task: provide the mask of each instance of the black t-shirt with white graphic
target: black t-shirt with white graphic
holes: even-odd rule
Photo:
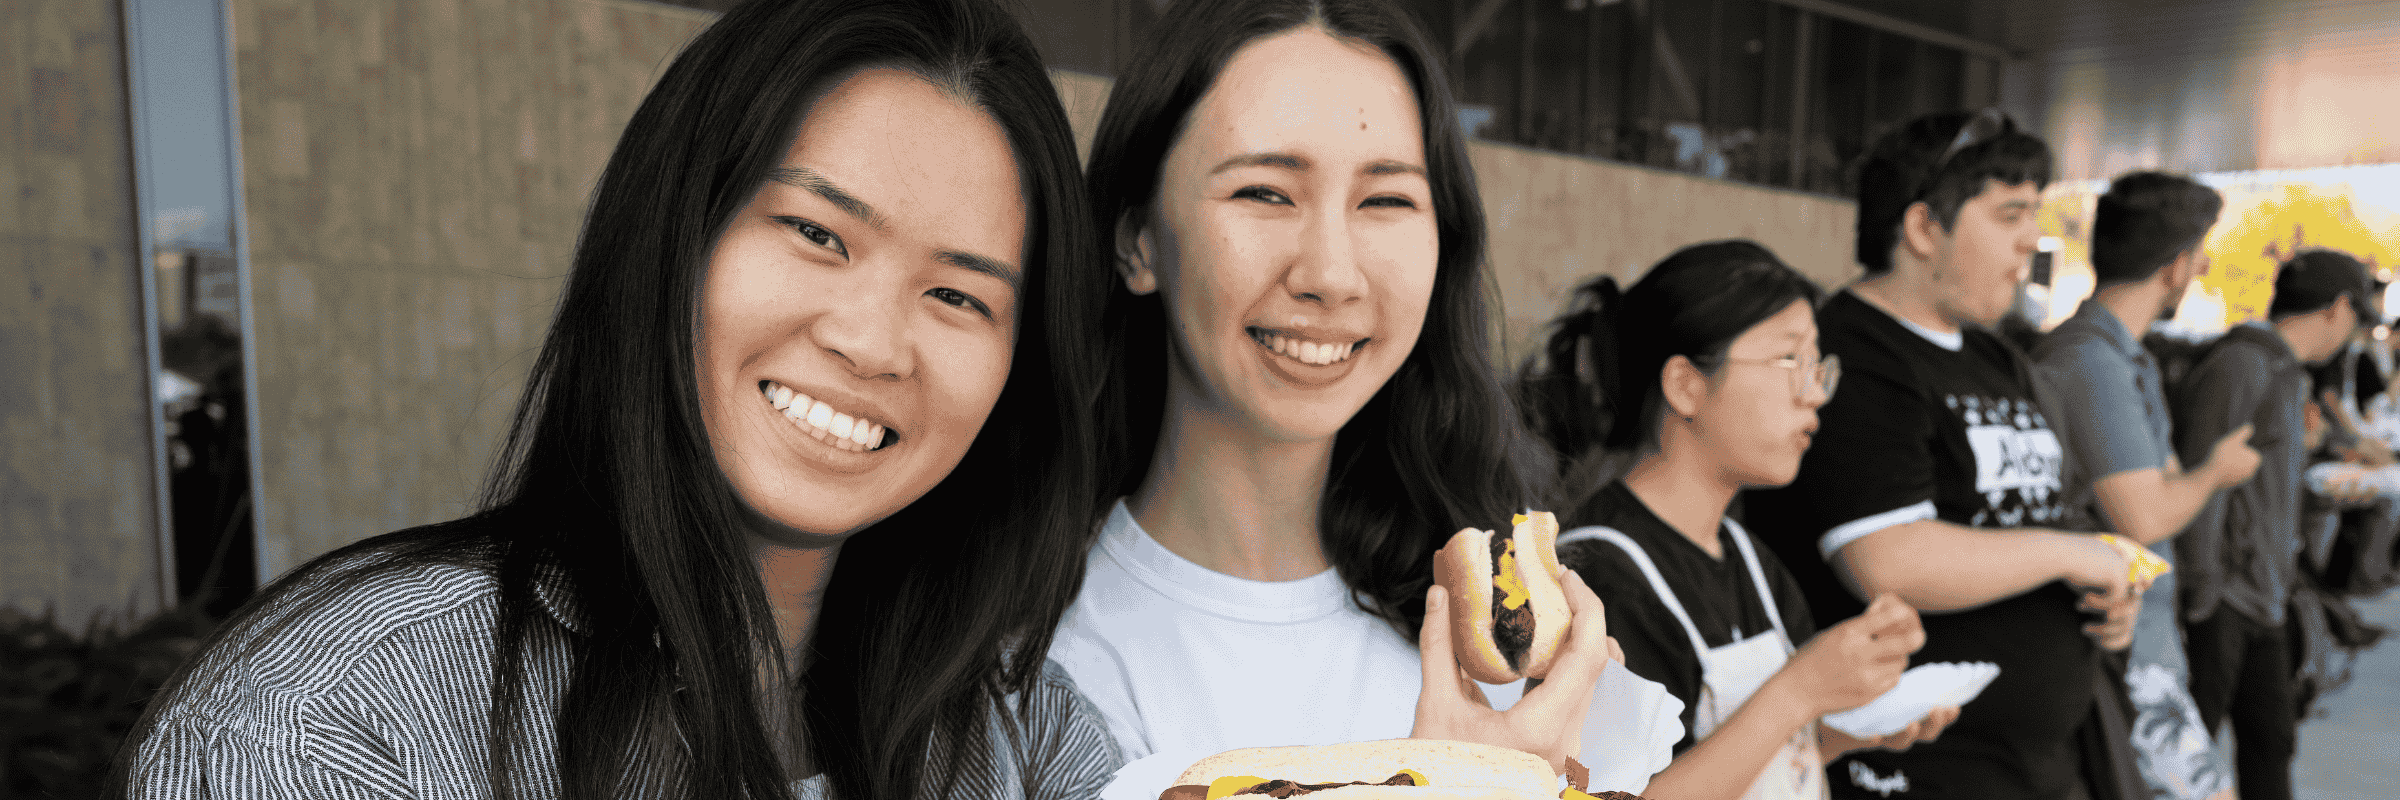
[[[1774,549],[1801,582],[1821,629],[1860,613],[1864,605],[1834,574],[1819,548],[1829,531],[1840,538],[1927,517],[1979,528],[2050,526],[2067,520],[2061,481],[2062,451],[2033,398],[2031,377],[2018,356],[1988,332],[1966,330],[1954,352],[1845,291],[1829,300],[1817,315],[1822,349],[1841,358],[1844,376],[1837,394],[1819,411],[1820,429],[1795,481],[1785,488],[1748,493],[1745,520],[1754,535]],[[1977,608],[1922,616],[1928,639],[1911,663],[1990,661],[2001,666],[2001,674],[1936,742],[1919,744],[1904,754],[1870,749],[1829,766],[1834,796],[1844,798],[2056,798],[2081,779],[2075,733],[2092,706],[2093,643],[2083,634],[2077,594],[2061,582]]]

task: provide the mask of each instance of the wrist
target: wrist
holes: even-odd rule
[[[1830,696],[1832,692],[1814,691],[1801,684],[1794,672],[1789,669],[1794,663],[1787,661],[1785,669],[1770,677],[1751,700],[1770,714],[1779,730],[1794,730],[1826,714],[1843,709],[1822,707],[1822,698]]]
[[[2114,556],[2113,548],[2097,535],[2081,533],[2055,532],[2056,554],[2058,567],[2056,579],[2073,583],[2089,583],[2091,565],[2096,549],[2107,549]]]

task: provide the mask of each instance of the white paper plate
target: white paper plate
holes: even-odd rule
[[[1923,664],[1905,672],[1895,687],[1866,706],[1826,715],[1822,722],[1849,735],[1862,738],[1896,733],[1937,707],[1962,706],[1975,698],[2000,672],[1999,666],[1988,662],[1956,663]]]

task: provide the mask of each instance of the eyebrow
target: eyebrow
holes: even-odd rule
[[[844,212],[878,229],[884,228],[883,219],[870,205],[839,187],[819,173],[802,166],[787,166],[770,170],[766,176],[769,180],[815,193]]]
[[[837,186],[820,174],[803,166],[778,167],[768,172],[769,180],[816,193],[848,214],[881,230],[885,227],[881,216],[867,203]],[[1005,262],[965,251],[943,250],[936,253],[936,261],[993,277],[1008,283],[1013,290],[1022,290],[1022,269]]]
[[[987,275],[1007,282],[1013,291],[1022,291],[1022,270],[1018,267],[998,260],[968,252],[953,250],[941,250],[936,255],[936,259],[942,263]]]
[[[1314,167],[1314,162],[1306,157],[1283,152],[1268,152],[1237,155],[1222,162],[1210,170],[1210,176],[1241,167],[1261,166],[1297,171],[1305,171]],[[1368,176],[1409,175],[1426,176],[1426,170],[1420,165],[1392,159],[1384,159],[1368,163],[1360,169],[1360,173]]]
[[[1313,167],[1313,162],[1305,157],[1287,153],[1270,152],[1237,155],[1222,162],[1210,170],[1209,174],[1214,175],[1229,170],[1242,167],[1259,166],[1272,167],[1296,171],[1304,171]]]

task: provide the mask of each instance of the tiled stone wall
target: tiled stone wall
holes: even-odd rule
[[[0,137],[0,604],[36,614],[52,609],[69,630],[78,630],[97,613],[143,612],[159,603],[156,503],[135,245],[127,101],[118,3],[87,0],[11,0],[0,14],[0,108],[8,111]]]
[[[591,191],[623,124],[670,58],[714,15],[634,0],[424,0],[406,3],[328,3],[311,0],[233,0],[232,6],[253,276],[263,481],[259,496],[262,559],[270,576],[356,538],[462,515],[478,493],[549,319]]]
[[[1505,309],[1502,345],[1510,368],[1531,349],[1542,325],[1561,310],[1570,291],[1592,275],[1610,274],[1626,287],[1659,260],[1685,245],[1723,238],[1753,238],[1829,290],[1848,282],[1859,273],[1852,256],[1856,207],[1848,201],[1479,141],[1470,146],[1490,228],[1490,257]]]

